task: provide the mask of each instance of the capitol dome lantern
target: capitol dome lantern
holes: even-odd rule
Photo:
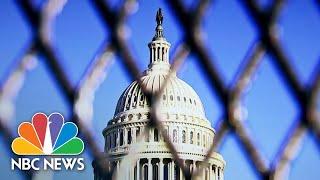
[[[168,78],[170,70],[169,55],[170,44],[164,37],[162,24],[164,19],[160,8],[156,16],[157,27],[155,35],[152,40],[148,45],[150,53],[150,61],[147,70],[145,70],[140,78],[140,82],[152,96],[156,95],[167,81],[166,85],[160,97],[160,102],[157,110],[163,115],[161,119],[165,131],[172,142],[175,146],[178,153],[184,164],[190,167],[191,172],[203,165],[203,162],[213,141],[215,133],[210,123],[206,118],[204,109],[200,98],[190,85],[177,77],[175,73]],[[163,137],[158,129],[154,128],[147,129],[147,124],[150,119],[150,106],[138,82],[134,81],[127,87],[119,98],[113,118],[109,121],[107,126],[103,131],[103,135],[105,139],[105,148],[104,150],[116,171],[119,172],[119,164],[124,157],[129,153],[131,146],[139,146],[139,152],[137,152],[137,160],[132,167],[122,171],[123,179],[138,180],[142,179],[145,180],[180,180],[184,179],[181,169],[179,169],[164,141]],[[225,162],[220,154],[215,152],[210,155],[208,162],[205,164],[203,179],[207,180],[211,179],[222,180]],[[142,141],[138,141],[138,137],[144,129],[148,130],[147,136]],[[95,170],[95,179],[104,179],[104,177]]]

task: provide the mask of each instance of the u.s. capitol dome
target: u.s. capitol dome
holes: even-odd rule
[[[201,101],[199,97],[192,87],[182,80],[178,78],[173,70],[170,69],[169,56],[170,43],[164,38],[162,24],[162,15],[160,10],[157,14],[157,22],[156,33],[152,40],[148,45],[150,52],[150,62],[147,69],[143,73],[139,81],[141,85],[136,81],[132,82],[123,92],[118,101],[114,116],[108,123],[107,127],[103,131],[103,135],[105,139],[105,147],[104,151],[116,173],[121,171],[121,176],[117,176],[118,178],[134,180],[180,180],[184,179],[182,171],[177,165],[160,131],[156,128],[147,128],[151,115],[150,103],[145,96],[141,87],[145,87],[144,91],[151,93],[152,98],[158,95],[157,111],[161,116],[162,125],[164,129],[162,132],[166,133],[175,147],[179,156],[183,161],[184,165],[189,168],[191,173],[200,167],[204,168],[202,179],[209,180],[222,180],[224,172],[225,162],[220,154],[215,152],[211,153],[206,163],[203,162],[207,155],[210,145],[212,144],[215,132],[207,118]],[[135,149],[135,162],[128,167],[120,170],[120,163],[128,154],[133,146],[140,147]],[[102,174],[95,170],[94,178],[98,180],[105,179]],[[137,137],[147,130],[142,139]],[[94,161],[93,165],[95,169]]]

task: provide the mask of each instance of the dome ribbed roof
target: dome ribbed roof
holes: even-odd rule
[[[206,118],[205,117],[203,106],[199,97],[193,89],[193,88],[186,83],[174,75],[169,78],[164,91],[161,98],[160,109],[166,112],[176,114],[180,114],[202,118]],[[117,107],[115,112],[115,116],[116,116],[124,112],[132,111],[136,111],[150,107],[137,81],[135,81],[129,85],[122,94],[118,101]],[[152,69],[147,70],[141,78],[142,85],[146,87],[146,89],[154,95],[159,92],[164,83],[168,76],[168,72],[156,70]]]

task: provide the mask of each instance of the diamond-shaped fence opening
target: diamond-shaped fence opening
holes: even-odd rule
[[[317,99],[320,87],[320,63],[316,64],[309,83],[302,83],[290,57],[286,53],[279,40],[277,23],[279,15],[287,3],[280,0],[263,7],[253,0],[238,1],[240,5],[247,14],[248,20],[256,26],[257,38],[249,48],[234,77],[232,84],[228,85],[224,81],[221,74],[215,65],[217,60],[212,54],[211,50],[206,47],[201,25],[205,14],[209,6],[215,6],[214,2],[205,0],[196,2],[191,6],[186,6],[181,0],[167,0],[165,3],[170,12],[175,18],[177,26],[182,30],[181,41],[173,55],[173,69],[177,71],[183,62],[190,54],[194,57],[210,90],[216,95],[219,102],[223,108],[222,116],[215,126],[216,132],[215,138],[211,144],[209,153],[220,147],[227,134],[232,134],[238,142],[238,148],[242,149],[254,171],[260,179],[283,179],[291,164],[294,157],[298,154],[304,136],[308,131],[312,135],[318,148],[320,144],[320,134],[319,113],[317,109]],[[95,136],[87,124],[92,117],[78,109],[92,109],[94,100],[92,97],[103,82],[105,74],[104,70],[111,65],[115,55],[117,56],[129,78],[133,80],[139,80],[140,70],[130,49],[129,41],[126,37],[127,30],[125,24],[129,17],[131,12],[137,10],[137,2],[130,0],[124,2],[115,8],[103,0],[94,0],[89,2],[106,30],[106,39],[98,51],[88,68],[83,74],[77,86],[70,82],[71,77],[66,71],[67,67],[62,66],[63,62],[52,40],[54,24],[57,16],[68,2],[64,1],[48,1],[39,6],[34,4],[30,1],[17,0],[16,4],[25,18],[26,23],[30,26],[32,37],[18,63],[1,83],[0,100],[0,132],[3,138],[2,140],[7,146],[10,154],[10,145],[14,137],[8,123],[14,112],[16,100],[24,83],[24,79],[31,68],[35,56],[41,56],[48,72],[52,77],[66,102],[72,116],[71,120],[78,125],[79,131],[85,142],[89,155],[94,159],[103,159],[95,164],[96,170],[107,179],[112,177],[112,170],[109,166],[108,158],[101,154],[101,150],[95,140]],[[283,134],[284,139],[276,150],[277,154],[274,158],[267,161],[260,147],[256,145],[255,140],[248,126],[238,112],[245,92],[266,54],[270,57],[273,67],[280,76],[290,95],[300,110],[296,121],[293,120],[288,131]],[[149,103],[153,105],[149,127],[156,127],[163,133],[163,127],[156,111],[158,97],[152,98],[150,94],[145,87],[141,87]],[[190,179],[199,174],[200,170],[192,174],[185,168],[176,151],[174,145],[166,135],[164,135],[167,145],[176,161],[178,166],[182,168],[186,179]],[[27,179],[32,179],[36,173],[32,171],[22,171],[21,176]],[[315,9],[319,9],[319,3],[314,3]]]

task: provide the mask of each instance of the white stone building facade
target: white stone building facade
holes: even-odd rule
[[[165,131],[176,149],[185,166],[189,168],[191,173],[199,167],[203,167],[203,174],[202,179],[207,180],[223,180],[224,169],[226,164],[221,155],[215,152],[212,153],[205,165],[203,162],[213,141],[215,132],[205,115],[204,109],[200,99],[192,87],[177,77],[174,72],[168,77],[170,72],[169,53],[170,44],[163,36],[161,9],[157,14],[157,22],[156,33],[152,40],[148,45],[150,50],[150,62],[147,69],[142,75],[140,80],[143,86],[154,95],[160,91],[166,80],[168,80],[164,90],[160,96],[160,101],[157,109],[162,118],[161,119]],[[107,127],[103,131],[103,135],[105,139],[105,148],[104,150],[116,172],[121,172],[123,179],[136,180],[180,180],[184,179],[182,171],[174,160],[171,153],[166,144],[162,135],[158,129],[154,128],[148,129],[147,135],[138,141],[138,136],[145,130],[150,118],[150,106],[137,81],[133,81],[124,91],[118,101],[114,116],[108,123]],[[120,169],[121,160],[127,155],[132,146],[139,146],[139,151],[135,153],[135,162],[129,167],[124,169]],[[94,179],[100,180],[104,178],[95,170]]]

